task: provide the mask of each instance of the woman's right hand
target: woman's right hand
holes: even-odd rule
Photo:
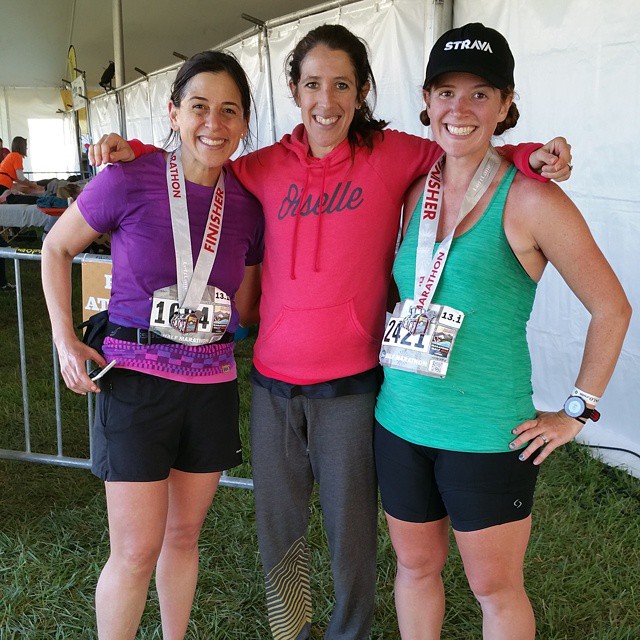
[[[97,143],[89,145],[88,150],[88,157],[91,165],[96,166],[112,162],[128,162],[135,159],[135,155],[131,147],[127,141],[118,134],[113,133],[103,135]]]
[[[85,364],[85,360],[91,360],[97,364],[100,368],[106,366],[106,360],[96,351],[74,336],[56,343],[62,376],[67,387],[76,393],[84,395],[88,392],[99,393],[100,389],[95,382],[90,379],[86,371]]]

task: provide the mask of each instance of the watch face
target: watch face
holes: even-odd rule
[[[580,417],[583,413],[586,407],[585,403],[583,399],[579,397],[572,396],[565,402],[564,409],[568,416],[573,417]]]

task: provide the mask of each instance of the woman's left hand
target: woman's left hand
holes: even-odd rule
[[[521,460],[526,460],[537,452],[533,463],[539,465],[557,448],[574,439],[583,426],[579,421],[568,416],[564,411],[554,412],[539,412],[536,419],[526,421],[512,430],[513,434],[517,436],[510,444],[511,450],[516,450],[523,445],[529,443],[519,456]]]
[[[565,181],[571,177],[572,165],[572,161],[571,146],[564,137],[556,137],[532,153],[529,160],[531,168],[535,171],[539,172],[541,176],[557,182]]]

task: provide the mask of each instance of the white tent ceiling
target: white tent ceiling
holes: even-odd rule
[[[86,72],[88,87],[98,89],[98,82],[109,61],[113,59],[112,0],[22,0],[15,2],[0,0],[1,25],[0,30],[0,87],[56,87],[62,85],[61,79],[66,77],[68,46],[74,44],[78,67]],[[213,47],[253,27],[240,17],[243,12],[263,20],[272,19],[317,5],[320,0],[122,0],[125,59],[125,80],[130,81],[139,76],[134,67],[150,72],[177,62],[172,51],[188,55]]]

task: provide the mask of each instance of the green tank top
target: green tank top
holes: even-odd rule
[[[507,451],[513,438],[511,428],[536,415],[532,400],[531,365],[526,336],[526,326],[533,304],[537,286],[515,257],[505,235],[502,222],[505,200],[516,172],[511,166],[500,183],[488,206],[474,226],[453,241],[445,268],[432,302],[448,305],[464,312],[465,317],[453,348],[447,376],[443,380],[384,367],[384,380],[376,405],[376,418],[381,425],[398,436],[416,444],[456,451],[493,453]],[[416,207],[394,264],[393,273],[402,299],[412,298],[414,293],[415,262],[422,198]]]

